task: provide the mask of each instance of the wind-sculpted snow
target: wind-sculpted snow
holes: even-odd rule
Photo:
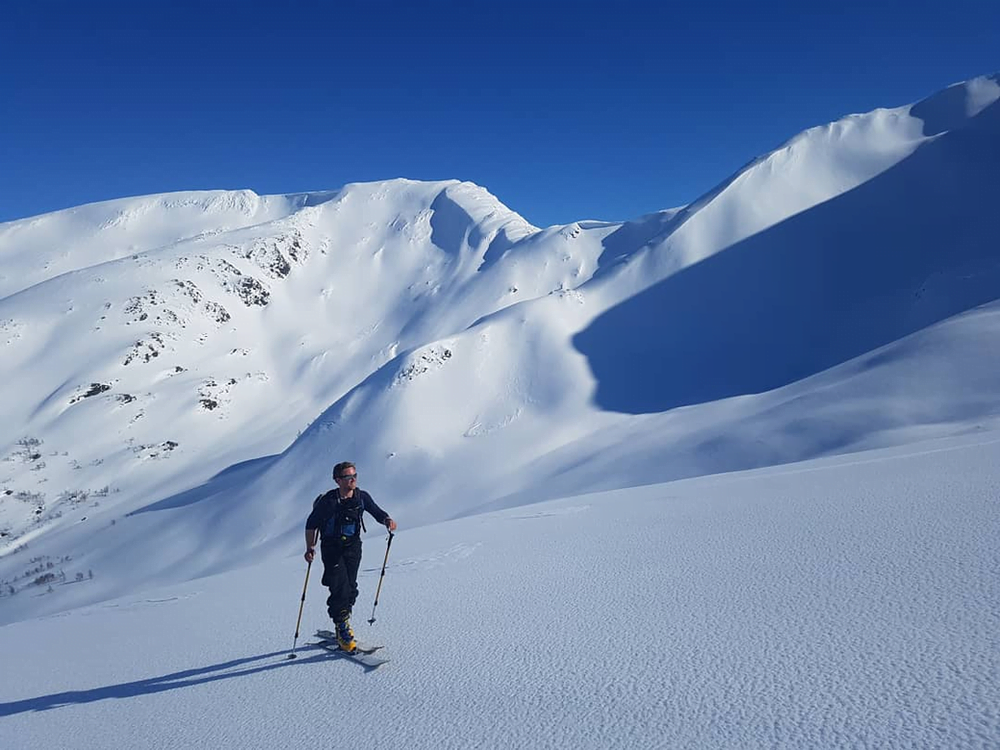
[[[923,121],[923,132],[925,136],[933,136],[964,127],[969,118],[975,118],[984,110],[1000,99],[1000,73],[989,76],[983,76],[964,83],[956,84],[910,107],[910,114]]]
[[[381,569],[385,536],[375,531],[366,537],[354,629],[363,641],[382,644],[391,661],[374,672],[310,645],[315,629],[328,627],[324,590],[314,570],[306,597],[297,660],[288,660],[305,570],[298,545],[268,564],[128,596],[58,616],[0,628],[0,725],[5,739],[20,749],[64,747],[371,747],[400,749],[493,747],[626,748],[988,748],[1000,740],[1000,649],[998,568],[1000,433],[985,435],[761,471],[575,497],[414,529],[416,519],[388,504],[401,525],[392,546],[374,625],[366,624]],[[330,713],[334,693],[365,709]],[[236,540],[220,525],[214,542],[228,546]]]

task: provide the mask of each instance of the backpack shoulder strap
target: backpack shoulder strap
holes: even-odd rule
[[[335,490],[333,490],[320,494],[315,500],[313,504],[314,509],[318,506],[325,501],[331,500],[330,495],[336,492]],[[333,502],[335,502],[335,498],[332,498]]]

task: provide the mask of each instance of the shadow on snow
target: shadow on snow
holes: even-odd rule
[[[316,646],[307,645],[298,650],[300,655],[306,648],[323,652],[307,658],[294,660],[284,658],[279,661],[267,661],[290,654],[289,650],[277,651],[256,656],[237,659],[209,666],[186,670],[152,678],[84,690],[67,691],[28,699],[0,704],[0,717],[29,712],[45,711],[72,705],[79,705],[110,699],[122,699],[200,685],[222,680],[243,677],[289,666],[315,663],[337,659],[349,661],[349,659]],[[367,672],[374,669],[363,665],[359,665]]]

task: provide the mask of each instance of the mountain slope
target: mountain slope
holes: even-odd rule
[[[186,240],[209,237],[282,218],[311,203],[328,199],[333,195],[263,196],[244,191],[184,192],[107,201],[0,224],[0,257],[3,269],[0,273],[0,298],[68,272],[168,246]]]
[[[859,186],[763,230],[633,296],[598,319],[574,339],[600,382],[596,400],[603,408],[640,414],[778,388],[879,347],[952,315],[1000,297],[1000,242],[992,215],[1000,194],[995,176],[1000,170],[1000,103],[993,102],[961,127],[925,142],[908,157]],[[621,368],[620,362],[642,358],[643,368]],[[701,220],[696,214],[687,227]]]
[[[380,533],[366,539],[355,628],[363,640],[385,644],[390,663],[371,673],[309,645],[313,631],[326,625],[325,594],[314,571],[308,587],[296,660],[289,660],[305,569],[300,550],[231,573],[138,593],[54,617],[0,627],[0,719],[7,744],[25,749],[61,747],[354,747],[405,748],[532,747],[615,748],[988,747],[1000,735],[997,630],[1000,508],[994,497],[1000,478],[1000,432],[776,468],[568,498],[416,529],[401,529],[393,541],[374,626],[367,625],[385,546]],[[332,690],[372,709],[341,721],[329,716]],[[236,555],[243,539],[220,525],[213,541]],[[97,579],[60,588],[83,589]]]
[[[255,204],[295,207],[266,222],[191,236],[116,259],[112,251],[87,253],[76,247],[67,257],[79,265],[0,299],[6,377],[21,384],[0,396],[5,422],[3,483],[44,521],[55,523],[64,504],[41,484],[82,495],[102,492],[104,505],[119,499],[114,490],[136,497],[167,493],[243,459],[283,448],[320,410],[401,350],[433,340],[523,296],[561,286],[570,272],[534,252],[510,263],[511,271],[483,269],[487,254],[514,253],[517,243],[538,232],[480,188],[464,184],[400,182],[350,186],[332,196],[259,199]],[[192,203],[216,220],[222,196],[182,194],[88,206],[94,236],[133,230],[130,246],[155,244],[163,225],[185,224]],[[8,226],[3,256],[17,262],[18,237],[55,234],[69,221],[62,213]],[[36,256],[39,263],[63,256],[57,248]],[[232,200],[249,211],[250,197],[239,193]],[[12,519],[4,531],[19,538],[21,530]]]

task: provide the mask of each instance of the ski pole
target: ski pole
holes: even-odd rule
[[[385,555],[379,581],[373,606],[372,617],[368,621],[371,626],[375,621],[375,610],[377,606],[381,587],[385,574],[385,572],[389,551],[394,534],[390,531],[389,533]]]
[[[309,561],[306,574],[297,621],[293,644],[293,650],[287,659],[293,659],[297,657],[295,651],[299,632],[300,624],[306,596],[306,592],[312,563]]]

